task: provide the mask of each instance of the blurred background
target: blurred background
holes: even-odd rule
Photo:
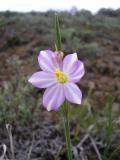
[[[36,158],[38,160],[66,160],[66,150],[64,142],[64,137],[61,118],[60,111],[54,112],[46,112],[42,106],[42,97],[44,90],[39,90],[28,84],[28,79],[31,74],[39,69],[37,57],[40,50],[49,49],[55,50],[54,41],[54,18],[55,12],[58,12],[60,23],[62,42],[62,49],[66,55],[77,51],[79,59],[83,61],[85,65],[86,73],[83,79],[78,83],[83,93],[83,102],[81,106],[74,106],[70,105],[71,134],[74,150],[74,154],[75,160],[79,160],[82,155],[85,160],[98,160],[98,155],[91,144],[91,140],[86,139],[82,153],[80,142],[84,136],[88,133],[89,127],[93,126],[91,134],[102,156],[105,147],[106,129],[107,119],[108,121],[107,113],[110,102],[112,106],[112,116],[114,127],[112,139],[112,144],[109,150],[110,154],[120,142],[120,0],[99,0],[90,2],[89,0],[43,0],[45,1],[37,0],[3,0],[0,5],[0,144],[4,143],[8,146],[7,153],[8,158],[11,158],[11,154],[9,142],[9,137],[5,125],[9,123],[12,125],[12,131],[14,139],[15,153],[16,159],[27,160]],[[113,160],[120,160],[119,152],[110,158]],[[110,99],[115,99],[111,102]]]

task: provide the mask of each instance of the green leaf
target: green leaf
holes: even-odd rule
[[[106,160],[107,158],[108,151],[110,147],[111,143],[113,129],[112,120],[112,108],[114,100],[114,99],[111,95],[108,99],[107,114],[107,118],[106,133],[106,145],[107,143],[104,153],[103,160]]]
[[[59,15],[55,14],[55,47],[57,51],[61,51],[61,35],[60,31],[59,22],[58,16]]]
[[[108,123],[106,129],[107,129],[106,133],[107,131],[107,135],[108,141],[110,141],[113,129],[112,122],[112,107],[114,99],[111,95],[108,100],[108,112],[107,113]]]

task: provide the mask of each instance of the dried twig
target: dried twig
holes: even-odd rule
[[[83,160],[88,160],[87,156],[84,154],[84,148],[83,147],[79,148],[81,149],[80,155],[80,159]]]
[[[90,135],[89,138],[91,141],[94,149],[97,155],[98,159],[98,160],[102,160],[100,153],[94,140]]]
[[[89,127],[87,132],[88,132],[83,138],[77,146],[77,147],[81,148],[84,142],[88,139],[89,135],[89,133],[93,130],[94,126],[95,125],[90,125],[90,127]]]
[[[34,140],[34,133],[33,135],[32,142],[30,147],[29,150],[27,158],[27,160],[30,160],[30,157],[32,152]]]
[[[87,156],[85,156],[84,151],[84,149],[82,145],[83,145],[85,141],[89,138],[89,135],[92,130],[94,127],[94,125],[92,125],[89,127],[87,132],[88,132],[83,138],[77,146],[77,147],[73,149],[75,150],[73,150],[75,154],[75,158],[78,160],[79,160],[78,157],[79,159],[78,153],[76,148],[79,148],[80,150],[80,159],[83,160],[87,160]]]
[[[4,156],[5,158],[7,148],[5,144],[2,144],[0,147],[1,147],[3,148],[3,152],[1,156],[0,155],[0,160],[4,160]]]
[[[12,126],[10,124],[6,124],[6,128],[8,132],[10,143],[10,147],[12,155],[12,160],[15,160],[14,145],[13,142],[12,132],[11,129],[12,131]]]

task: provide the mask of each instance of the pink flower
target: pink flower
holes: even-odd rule
[[[85,72],[84,68],[84,64],[77,58],[77,54],[75,53],[67,55],[63,60],[59,58],[58,57],[56,53],[49,50],[45,50],[40,52],[38,57],[38,61],[41,69],[43,70],[38,72],[37,72],[32,75],[29,80],[30,84],[31,82],[33,86],[40,88],[47,88],[44,93],[43,98],[43,105],[48,111],[55,110],[56,110],[64,103],[65,99],[66,99],[72,103],[81,104],[82,96],[82,94],[79,88],[75,83],[79,81],[83,76]]]

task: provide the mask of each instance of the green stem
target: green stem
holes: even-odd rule
[[[58,16],[59,15],[55,14],[55,47],[57,51],[61,51],[61,36],[59,22]]]
[[[70,133],[69,118],[69,109],[67,101],[65,101],[64,105],[62,107],[64,122],[65,135],[67,148],[68,158],[68,160],[72,160],[72,156],[71,143]],[[57,14],[55,14],[55,46],[57,51],[61,51],[61,36],[60,31],[59,20]]]
[[[65,101],[65,102],[62,109],[63,109],[64,126],[65,134],[67,148],[68,160],[72,160],[72,148],[71,143],[70,132],[69,117],[69,109],[67,101]]]

